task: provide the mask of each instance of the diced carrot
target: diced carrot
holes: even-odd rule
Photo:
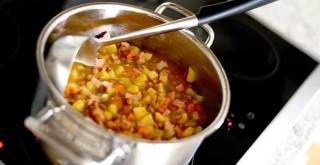
[[[133,71],[131,75],[131,79],[134,79],[136,77],[136,73]]]
[[[71,93],[75,95],[79,93],[80,91],[80,89],[75,87],[71,87],[73,88],[69,88],[71,89]]]
[[[135,117],[133,113],[131,112],[130,112],[127,117],[128,120],[134,121],[135,119]]]
[[[151,131],[151,130],[145,127],[141,127],[138,129],[138,133],[144,136],[146,136],[150,135]]]
[[[121,110],[123,107],[123,101],[121,97],[117,96],[113,97],[112,97],[108,100],[108,104],[115,104],[117,106],[118,110]]]
[[[71,88],[70,87],[66,87],[65,91],[65,95],[68,96],[71,94]]]
[[[194,103],[193,105],[192,103],[188,105],[187,107],[187,111],[190,115],[194,110]]]
[[[106,127],[111,129],[115,129],[117,126],[115,122],[111,121],[107,121],[106,123]]]
[[[170,103],[171,99],[169,98],[167,98],[162,101],[162,105],[166,105],[166,106]]]
[[[125,94],[126,92],[124,86],[120,84],[115,84],[114,87],[118,90],[119,94]]]
[[[125,67],[124,72],[125,70],[125,75],[127,76],[131,76],[133,72],[133,70],[131,68]]]
[[[166,106],[159,106],[161,107],[157,110],[161,113],[164,113],[166,110]]]
[[[132,50],[130,50],[128,54],[126,56],[127,59],[131,58],[135,56],[136,56],[136,52]]]
[[[174,129],[176,133],[178,138],[182,138],[183,136],[182,135],[183,131],[182,130],[179,126],[175,126]]]

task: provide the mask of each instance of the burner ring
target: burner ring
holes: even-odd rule
[[[12,59],[17,52],[19,48],[21,39],[20,34],[20,30],[17,23],[16,22],[10,15],[9,13],[2,9],[0,9],[0,19],[2,23],[1,24],[0,29],[2,33],[1,37],[0,42],[1,45],[5,45],[4,49],[4,53],[1,53],[0,58],[0,66],[4,65],[5,64]]]
[[[272,77],[276,74],[280,67],[280,59],[278,51],[276,47],[270,38],[264,33],[260,30],[257,30],[250,25],[250,24],[243,21],[238,20],[238,22],[242,23],[243,25],[247,26],[252,30],[258,34],[267,42],[270,47],[275,58],[275,63],[274,67],[272,71],[262,76],[253,77],[251,76],[247,76],[230,72],[226,71],[227,73],[228,74],[239,79],[247,80],[252,81],[260,81],[268,79]]]
[[[280,67],[280,55],[275,45],[269,36],[261,29],[260,31],[259,26],[253,25],[240,18],[235,17],[230,19],[221,20],[211,25],[216,33],[216,42],[210,47],[217,56],[223,67],[227,75],[239,79],[251,81],[260,81],[268,79],[274,76],[278,71]]]
[[[275,65],[272,71],[262,76],[253,77],[251,76],[247,76],[235,73],[234,73],[227,71],[225,72],[228,74],[239,79],[247,80],[252,81],[260,81],[268,79],[272,77],[276,74],[280,67],[280,59],[278,51],[276,47],[269,37],[264,33],[260,31],[256,30],[252,28],[250,29],[254,30],[257,33],[267,42],[271,49],[275,58]],[[248,28],[249,27],[251,26],[247,24]]]

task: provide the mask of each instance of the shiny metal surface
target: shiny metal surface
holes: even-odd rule
[[[92,36],[68,35],[60,38],[54,42],[49,51],[46,63],[48,69],[48,73],[49,77],[53,80],[59,91],[62,95],[68,80],[68,74],[64,74],[70,72],[72,65],[74,61],[84,64],[88,66],[94,66],[96,61],[96,55],[100,47],[104,45],[108,45],[118,43],[125,41],[130,41],[134,39],[161,34],[166,32],[184,29],[191,27],[197,26],[198,22],[196,16],[192,15],[181,19],[156,26],[122,35],[107,39],[97,39]]]
[[[166,164],[185,165],[189,162],[204,138],[216,131],[222,124],[227,114],[230,101],[230,91],[228,81],[221,65],[210,49],[186,30],[176,31],[158,35],[132,40],[131,43],[139,46],[143,46],[148,49],[162,56],[166,59],[175,62],[181,69],[185,69],[191,66],[195,69],[200,93],[205,97],[204,103],[208,126],[201,132],[193,136],[175,141],[154,141],[132,138],[100,127],[90,119],[84,117],[73,109],[66,101],[54,82],[48,74],[48,69],[46,65],[45,53],[51,45],[57,38],[68,35],[83,35],[94,36],[106,30],[110,33],[111,37],[117,36],[134,31],[154,26],[171,21],[171,19],[152,11],[142,8],[125,4],[111,3],[96,3],[86,4],[74,7],[62,12],[52,19],[44,28],[39,37],[37,48],[37,61],[41,76],[50,91],[50,97],[49,104],[40,112],[36,115],[27,118],[25,121],[26,127],[41,139],[43,148],[45,152],[53,164],[61,164],[61,162],[68,164],[100,164],[109,157],[111,153],[122,153],[119,148],[129,154],[120,162],[115,161],[113,164],[118,165],[162,165]],[[63,32],[54,30],[59,26],[64,28]],[[115,159],[122,158],[119,154]],[[69,74],[62,71],[61,74]],[[53,114],[48,116],[44,114]]]
[[[61,38],[54,42],[49,51],[48,56],[46,60],[46,64],[47,70],[48,75],[53,82],[60,93],[60,94],[64,94],[65,87],[66,87],[69,76],[68,72],[69,73],[71,69],[73,61],[75,61],[75,57],[80,58],[81,63],[88,65],[94,64],[96,58],[81,58],[84,53],[89,50],[93,51],[86,54],[92,54],[97,52],[97,49],[86,49],[83,51],[78,50],[86,47],[80,45],[84,45],[91,38],[87,36],[71,35],[73,36],[67,36],[61,37]],[[78,52],[83,52],[81,53],[76,53]]]
[[[167,8],[175,11],[185,16],[191,17],[192,16],[195,14],[186,9],[180,6],[175,4],[176,3],[169,2],[165,2],[155,9],[155,13],[156,12],[160,14]],[[206,24],[202,24],[204,25],[199,25],[202,29],[208,33],[208,37],[205,42],[206,46],[210,48],[214,40],[214,32],[210,25]]]

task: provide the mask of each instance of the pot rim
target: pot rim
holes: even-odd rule
[[[141,139],[135,138],[115,132],[111,130],[99,127],[97,124],[86,120],[84,116],[77,112],[73,110],[71,106],[58,91],[53,84],[48,75],[46,71],[44,56],[43,56],[45,48],[46,43],[49,36],[52,31],[57,25],[65,20],[69,17],[80,12],[96,9],[105,9],[105,5],[112,5],[121,6],[125,8],[129,8],[140,12],[145,13],[161,21],[168,22],[173,20],[163,15],[148,9],[137,6],[132,5],[123,3],[111,2],[93,2],[79,5],[72,7],[61,12],[51,19],[45,26],[42,30],[40,34],[37,42],[36,55],[37,63],[40,75],[43,80],[44,80],[50,91],[55,97],[58,101],[58,103],[62,103],[65,107],[66,112],[78,121],[85,123],[89,125],[93,125],[93,123],[97,130],[101,131],[101,134],[110,134],[116,137],[115,138],[119,137],[124,138],[128,140],[134,140],[140,142],[156,144],[167,144],[178,143],[191,140],[196,138],[200,138],[202,139],[210,135],[218,129],[222,124],[227,115],[229,107],[230,101],[230,89],[227,77],[223,68],[219,61],[212,51],[200,41],[195,37],[191,35],[189,30],[180,30],[181,33],[189,37],[194,42],[202,44],[204,49],[211,53],[209,55],[205,53],[207,57],[211,62],[215,69],[220,82],[222,95],[222,101],[219,113],[213,121],[204,129],[200,132],[194,135],[174,141],[161,141]]]

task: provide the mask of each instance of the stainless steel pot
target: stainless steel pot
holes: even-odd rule
[[[205,44],[196,38],[190,30],[182,30],[136,40],[131,43],[141,46],[141,45],[154,52],[163,56],[167,59],[175,62],[180,68],[185,70],[190,66],[194,67],[197,74],[197,82],[200,92],[205,98],[204,103],[205,111],[207,118],[206,128],[201,132],[193,136],[175,141],[156,141],[137,139],[113,132],[99,126],[92,121],[84,117],[73,109],[65,100],[54,85],[48,76],[45,64],[45,56],[50,45],[55,39],[64,35],[75,34],[92,35],[96,35],[106,30],[111,34],[111,37],[160,24],[172,20],[161,14],[162,11],[168,8],[187,16],[192,14],[192,13],[176,4],[170,3],[165,3],[159,6],[155,12],[132,5],[111,2],[109,3],[90,3],[74,7],[64,11],[52,19],[44,28],[39,38],[37,48],[37,61],[39,70],[42,78],[50,90],[48,104],[40,111],[36,115],[30,116],[25,120],[26,127],[41,139],[42,147],[53,164],[74,164],[79,165],[83,164],[126,165],[186,165],[190,160],[205,137],[209,136],[220,127],[226,117],[229,106],[230,98],[230,92],[227,78],[223,69],[215,55],[209,48],[213,41],[213,32],[210,26],[204,24],[203,29],[208,32],[209,36]]]

